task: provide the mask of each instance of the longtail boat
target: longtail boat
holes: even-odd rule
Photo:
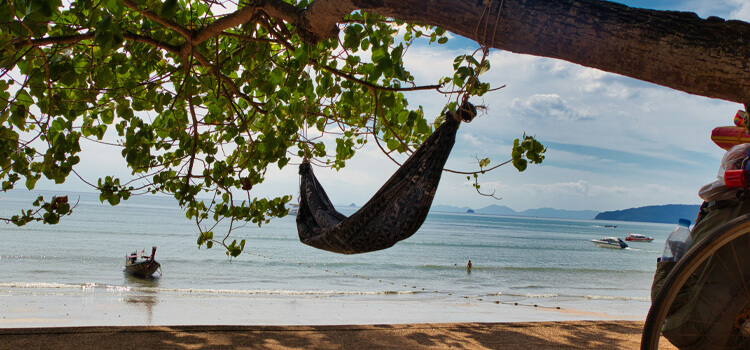
[[[151,277],[157,270],[161,276],[160,265],[155,259],[155,254],[157,247],[153,245],[151,256],[145,256],[142,250],[140,256],[137,251],[130,254],[126,255],[125,267],[124,271],[128,274],[139,277]]]

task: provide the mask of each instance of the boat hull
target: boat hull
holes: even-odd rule
[[[131,264],[125,265],[125,273],[135,276],[140,277],[150,277],[160,268],[160,264],[154,260],[148,260]]]
[[[653,237],[648,237],[644,235],[639,234],[635,234],[629,233],[627,237],[625,237],[625,241],[632,242],[649,242],[653,241]]]
[[[624,240],[631,242],[649,242],[653,241],[653,238],[647,239],[631,239],[627,238]]]
[[[621,249],[628,248],[628,246],[625,242],[618,238],[614,237],[607,237],[600,239],[595,239],[589,240],[594,244],[599,247],[615,249]]]
[[[618,244],[611,244],[607,243],[593,242],[597,247],[607,248],[614,249],[623,249],[626,247],[623,247]]]

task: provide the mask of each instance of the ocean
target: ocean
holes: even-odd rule
[[[22,227],[0,223],[0,327],[148,324],[330,324],[433,322],[489,322],[582,319],[644,319],[650,305],[650,287],[656,262],[667,236],[675,225],[589,220],[573,220],[431,212],[417,234],[387,250],[357,255],[341,255],[318,250],[299,243],[293,214],[259,227],[252,223],[233,230],[232,239],[246,239],[245,253],[231,260],[220,247],[198,249],[196,227],[170,197],[149,196],[135,197],[115,207],[100,203],[95,193],[68,193],[71,204],[78,202],[73,215],[52,226],[32,223]],[[149,250],[157,245],[156,259],[162,264],[160,277],[146,281],[123,274],[124,255],[139,249]],[[652,243],[630,243],[630,248],[619,250],[595,247],[589,240],[606,236],[624,237],[630,232],[655,237]],[[10,217],[33,200],[31,193],[10,193],[0,198],[0,217]],[[342,206],[340,212],[349,215],[356,209]],[[470,259],[473,265],[470,271],[465,267]]]

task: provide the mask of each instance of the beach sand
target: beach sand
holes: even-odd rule
[[[645,315],[638,307],[622,308],[631,311],[614,314],[602,313],[600,307],[561,308],[552,306],[496,303],[479,299],[421,299],[420,295],[361,298],[328,298],[278,297],[213,294],[162,292],[153,295],[97,288],[80,291],[56,288],[26,290],[12,289],[0,298],[0,350],[63,349],[259,349],[267,350],[288,349],[485,349],[638,349]],[[664,345],[661,349],[675,349]]]
[[[295,349],[500,349],[516,350],[563,349],[639,349],[643,323],[636,321],[558,321],[552,322],[410,324],[375,325],[308,326],[171,326],[12,328],[0,329],[0,349],[206,349],[262,349],[266,350]],[[663,341],[660,349],[676,349]]]

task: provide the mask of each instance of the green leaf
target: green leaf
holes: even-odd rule
[[[401,145],[399,141],[395,139],[389,139],[387,142],[387,146],[389,150],[394,150],[398,149]]]
[[[377,63],[382,59],[388,56],[388,54],[387,47],[382,46],[377,48],[373,50],[371,58],[372,62]]]
[[[17,94],[16,93],[15,101],[20,104],[27,109],[34,103],[33,99],[31,97],[25,89],[21,89],[23,90],[19,90]]]
[[[123,14],[124,10],[124,4],[123,0],[106,0],[105,5],[108,10],[116,16],[120,18]]]
[[[490,163],[490,158],[485,158],[481,160],[480,159],[479,164],[480,168],[484,168],[488,166]]]
[[[99,45],[100,49],[105,52],[115,49],[122,43],[123,39],[118,23],[115,23],[111,15],[107,14],[101,21],[96,24],[95,38],[94,40],[97,45]]]
[[[161,7],[160,7],[158,15],[163,18],[171,18],[175,16],[179,7],[178,1],[176,0],[165,0]]]
[[[104,124],[112,124],[114,120],[114,113],[112,113],[112,111],[108,109],[109,110],[105,110],[99,115],[101,120]]]

